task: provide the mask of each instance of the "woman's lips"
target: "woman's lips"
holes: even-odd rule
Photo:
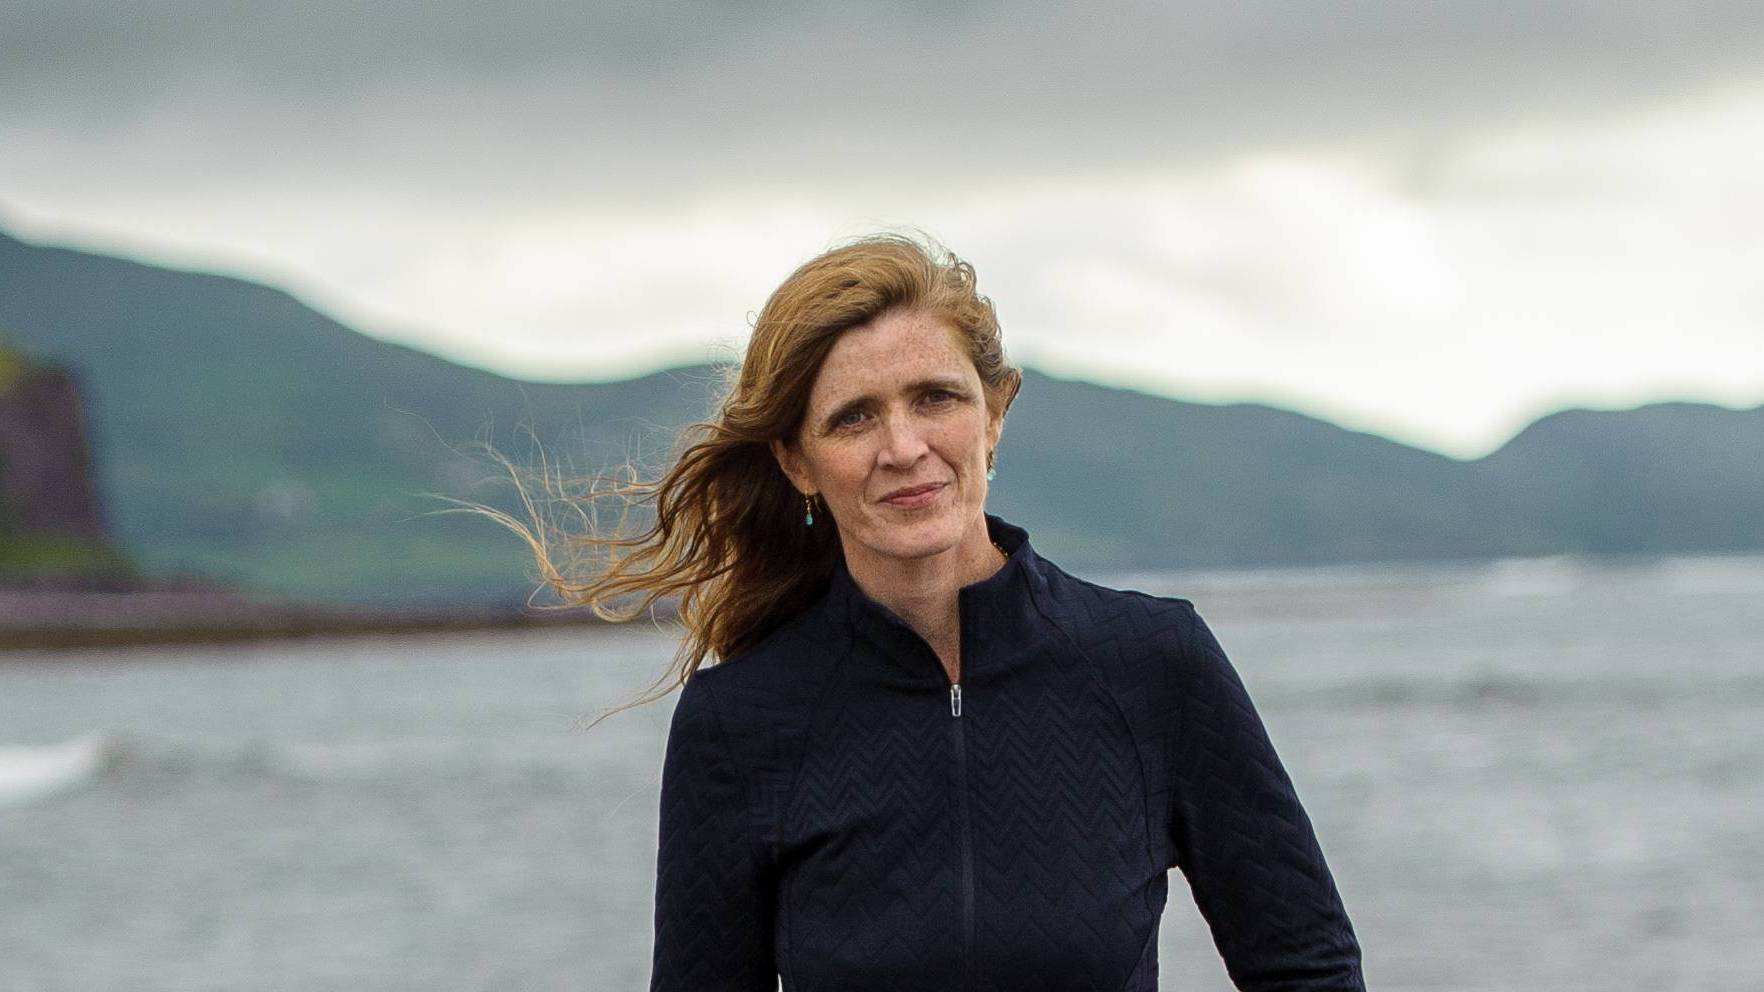
[[[884,502],[895,507],[906,508],[922,507],[932,502],[945,487],[945,484],[937,484],[933,486],[894,497],[886,498]]]

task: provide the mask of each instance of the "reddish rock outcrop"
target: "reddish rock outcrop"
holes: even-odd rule
[[[0,344],[0,535],[51,535],[105,541],[108,536],[98,492],[91,474],[91,452],[78,384],[72,372],[59,367],[31,362],[10,348]]]

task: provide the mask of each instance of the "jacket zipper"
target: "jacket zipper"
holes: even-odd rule
[[[957,800],[961,842],[961,876],[963,919],[963,939],[961,965],[963,988],[972,988],[971,974],[975,925],[974,914],[974,884],[973,853],[969,812],[964,723],[961,718],[961,685],[957,682],[951,684],[950,698],[952,718],[950,722],[952,744],[956,762]]]

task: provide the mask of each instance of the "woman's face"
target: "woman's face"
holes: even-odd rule
[[[918,559],[956,548],[970,528],[983,529],[987,454],[998,442],[1003,420],[988,413],[979,375],[952,327],[931,315],[897,310],[845,332],[835,343],[817,375],[794,450],[774,441],[771,449],[798,491],[819,493],[840,529],[848,561],[856,557]]]

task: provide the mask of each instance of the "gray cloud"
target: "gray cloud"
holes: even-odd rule
[[[126,132],[150,121],[180,120],[195,142],[253,154],[242,134],[267,133],[325,143],[359,139],[388,160],[429,161],[444,148],[467,170],[499,157],[532,160],[549,152],[590,175],[746,168],[758,175],[804,164],[874,176],[910,168],[916,184],[941,167],[1044,172],[1121,160],[1166,160],[1267,143],[1344,144],[1439,134],[1479,121],[1598,112],[1758,72],[1764,60],[1764,21],[1751,3],[1305,3],[974,5],[815,3],[574,4],[536,2],[218,3],[27,0],[0,6],[0,115],[72,141]]]

